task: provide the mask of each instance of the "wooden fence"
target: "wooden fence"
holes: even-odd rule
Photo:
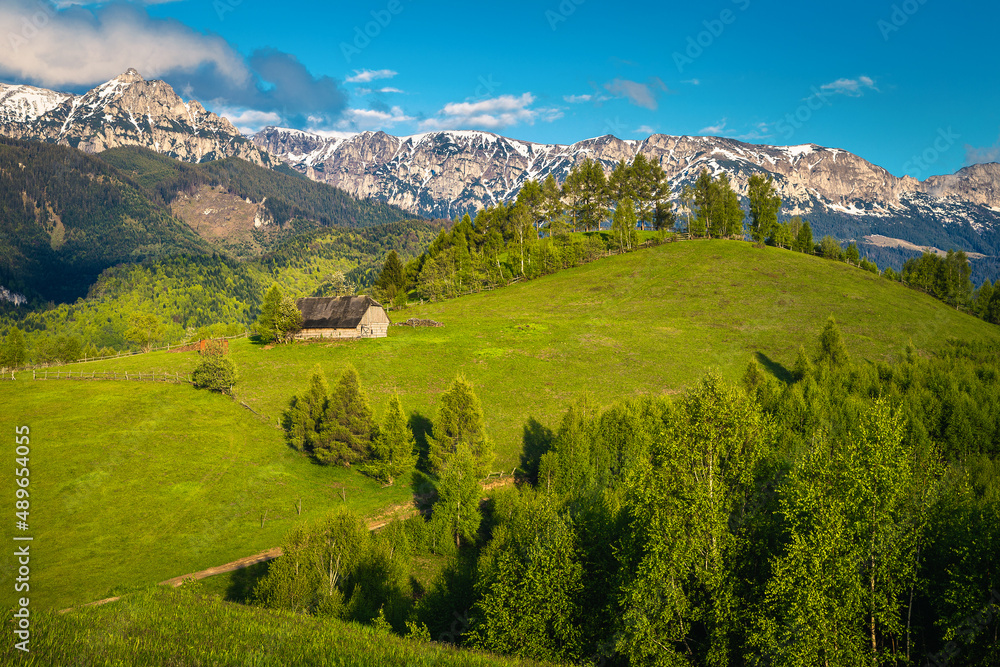
[[[131,357],[153,352],[174,350],[192,345],[198,345],[199,341],[172,344],[143,351],[123,351],[110,356],[94,357],[84,357],[72,362],[53,362],[20,367],[18,370],[41,370],[53,368],[59,368],[75,364],[120,359]],[[232,336],[208,339],[202,340],[213,340],[226,341],[248,337],[250,332],[246,331],[244,333]],[[4,376],[11,369],[3,368]],[[12,378],[0,378],[1,379],[14,379]]]
[[[180,383],[193,384],[191,374],[186,374],[162,372],[152,372],[82,371],[66,371],[58,370],[54,372],[47,369],[43,370],[32,370],[32,380],[38,381],[49,380],[89,380],[155,382]],[[5,373],[3,378],[12,380],[16,379],[11,371],[11,377],[7,378]]]

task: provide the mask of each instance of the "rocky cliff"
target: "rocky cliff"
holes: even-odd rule
[[[270,159],[236,129],[229,120],[207,111],[198,101],[184,102],[169,85],[161,81],[145,81],[134,68],[80,96],[23,86],[1,85],[0,90],[0,134],[16,138],[36,140],[70,146],[93,153],[128,145],[139,145],[184,161],[201,162],[235,156],[259,165],[270,165]]]

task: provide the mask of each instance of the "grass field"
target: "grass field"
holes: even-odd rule
[[[568,404],[587,391],[604,405],[634,394],[678,392],[693,384],[709,369],[736,380],[755,353],[779,377],[791,366],[800,343],[812,348],[828,315],[836,316],[852,355],[872,360],[893,358],[911,339],[918,348],[930,349],[948,337],[997,340],[1000,329],[958,312],[929,297],[846,265],[772,248],[761,250],[740,242],[708,241],[672,244],[604,260],[502,290],[412,308],[391,315],[396,320],[417,317],[442,321],[445,328],[391,328],[389,339],[289,345],[266,349],[243,339],[230,347],[241,376],[236,392],[260,417],[224,397],[170,384],[65,381],[0,383],[3,428],[13,449],[13,426],[27,423],[32,429],[32,532],[38,561],[32,559],[33,595],[39,607],[68,606],[100,598],[116,587],[151,583],[233,560],[277,545],[297,517],[293,505],[302,497],[304,516],[313,517],[342,501],[337,486],[348,485],[348,503],[369,516],[387,505],[407,501],[409,487],[383,488],[346,469],[319,468],[288,449],[275,425],[290,396],[304,388],[311,368],[319,362],[332,382],[349,362],[357,368],[378,415],[394,391],[420,424],[433,418],[438,397],[457,373],[465,374],[478,391],[498,454],[495,469],[509,471],[518,463],[524,426],[530,418],[554,428]],[[195,353],[155,354],[74,366],[73,370],[186,371],[198,363]],[[0,495],[13,500],[13,476],[0,479]],[[0,559],[0,567],[10,574],[12,559]],[[13,532],[13,510],[5,534]]]
[[[64,615],[52,612],[33,614],[31,653],[25,655],[13,648],[14,641],[5,641],[0,648],[0,663],[10,665],[62,665],[115,666],[210,665],[214,667],[357,666],[379,667],[437,665],[461,667],[506,667],[542,665],[536,662],[498,656],[408,639],[371,627],[228,603],[195,590],[180,589],[141,590],[113,604],[76,610]],[[10,625],[11,611],[6,611],[4,625]]]

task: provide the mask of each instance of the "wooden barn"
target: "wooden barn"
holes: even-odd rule
[[[368,296],[345,296],[341,297],[306,298],[298,299],[296,304],[302,316],[302,327],[296,338],[300,340],[324,338],[378,338],[387,337],[387,332],[390,321],[382,305]]]

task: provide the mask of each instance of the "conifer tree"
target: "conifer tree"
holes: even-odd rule
[[[377,287],[392,299],[398,291],[405,287],[406,282],[403,264],[395,250],[391,250],[384,263],[376,285]]]
[[[475,462],[477,472],[485,474],[493,456],[492,446],[485,434],[485,424],[481,404],[470,383],[462,376],[458,376],[441,398],[441,404],[436,418],[433,423],[432,435],[428,437],[430,466],[435,473],[440,474],[444,471],[448,460],[462,444],[468,447]]]
[[[849,356],[837,323],[831,314],[820,336],[817,362],[832,367],[839,367],[849,362]]]
[[[808,356],[804,346],[800,345],[795,364],[793,368],[793,376],[796,381],[800,381],[811,376],[814,372],[814,368],[812,363]]]
[[[803,221],[796,237],[796,243],[795,250],[803,253],[810,254],[814,254],[814,245],[812,231],[808,221]]]
[[[376,478],[391,485],[397,478],[415,465],[416,461],[415,443],[413,435],[409,427],[398,396],[393,396],[386,409],[381,426],[372,442],[372,459],[366,470]]]
[[[322,416],[318,440],[314,448],[314,454],[321,463],[348,465],[363,460],[368,454],[376,430],[367,396],[360,386],[357,371],[350,365],[344,372],[328,399]]]
[[[456,548],[460,548],[462,540],[473,541],[477,535],[482,517],[479,506],[481,492],[477,471],[477,458],[469,444],[465,442],[459,442],[456,450],[448,458],[440,472],[441,478],[437,490],[438,497],[432,511],[432,522],[437,531],[446,532],[455,542]]]
[[[312,373],[308,389],[292,399],[291,404],[285,415],[285,427],[290,444],[300,451],[309,453],[313,452],[319,440],[319,433],[323,416],[330,393],[329,386],[321,367],[317,363]]]
[[[542,186],[542,191],[543,199],[542,203],[544,215],[549,224],[551,229],[553,222],[562,217],[565,208],[562,199],[562,191],[551,172],[546,178]]]

